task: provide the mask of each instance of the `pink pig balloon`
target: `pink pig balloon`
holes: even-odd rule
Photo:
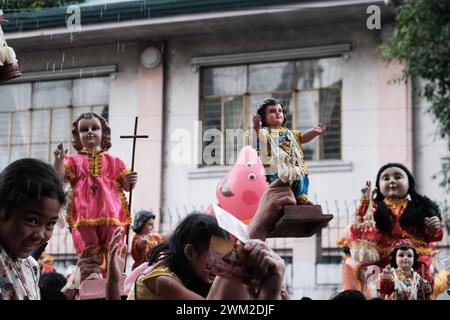
[[[218,201],[218,205],[222,208],[235,216],[243,222],[247,224],[251,221],[258,207],[260,199],[263,193],[268,186],[264,173],[264,169],[256,150],[248,146],[242,148],[237,158],[236,162],[229,172],[220,180],[216,189],[216,193]]]

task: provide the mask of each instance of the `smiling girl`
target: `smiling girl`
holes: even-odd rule
[[[40,293],[38,285],[39,275],[39,266],[35,259],[31,257],[31,253],[51,238],[54,226],[58,219],[61,206],[65,204],[65,195],[59,178],[51,166],[39,160],[31,159],[21,159],[10,164],[0,174],[0,300],[40,300]]]

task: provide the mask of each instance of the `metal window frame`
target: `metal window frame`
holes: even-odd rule
[[[45,81],[56,80],[71,79],[93,77],[99,77],[113,74],[118,71],[117,65],[106,65],[104,66],[88,67],[76,68],[64,69],[60,71],[48,71],[26,72],[19,77],[12,80],[8,81],[8,84],[13,84],[26,82]]]
[[[195,71],[199,71],[199,67],[207,67],[233,65],[258,63],[265,62],[275,62],[291,60],[314,58],[319,58],[342,55],[351,51],[351,43],[341,43],[343,44],[338,44],[322,46],[301,48],[297,48],[278,50],[263,51],[243,53],[208,56],[191,57],[191,63]]]

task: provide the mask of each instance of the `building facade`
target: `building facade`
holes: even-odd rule
[[[288,265],[287,282],[294,299],[306,296],[325,299],[340,286],[340,252],[335,243],[352,221],[355,206],[365,181],[374,179],[378,168],[386,162],[402,162],[414,171],[419,191],[440,202],[446,216],[445,203],[450,199],[432,176],[439,173],[441,160],[448,155],[445,141],[439,139],[423,102],[412,100],[412,83],[392,85],[387,82],[401,72],[401,66],[394,63],[388,65],[376,54],[376,48],[392,29],[393,12],[380,1],[276,1],[230,1],[215,6],[174,1],[156,6],[149,1],[139,1],[86,5],[81,8],[81,30],[69,27],[66,9],[44,10],[38,14],[20,13],[8,17],[10,23],[4,27],[8,44],[16,49],[23,76],[0,86],[0,168],[20,157],[31,156],[51,161],[54,147],[61,142],[70,145],[70,123],[79,112],[92,109],[106,116],[112,129],[112,153],[131,164],[132,142],[119,137],[133,133],[135,117],[139,117],[138,134],[150,136],[136,142],[135,170],[139,173],[139,182],[133,194],[133,210],[152,209],[157,215],[160,230],[166,231],[188,212],[205,209],[217,201],[215,193],[218,181],[232,166],[237,152],[246,142],[244,133],[251,127],[251,118],[263,97],[273,96],[281,100],[288,110],[288,126],[304,131],[321,121],[327,125],[327,134],[303,146],[310,171],[310,196],[313,201],[322,205],[324,212],[336,215],[330,225],[317,236],[305,239],[274,239],[270,242],[284,257]],[[63,257],[62,247],[70,248],[70,236],[61,228],[60,236],[54,238],[49,250]],[[381,29],[370,29],[367,25],[369,4],[379,6]],[[449,242],[441,243],[447,251]]]

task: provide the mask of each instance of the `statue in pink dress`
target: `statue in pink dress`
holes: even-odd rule
[[[100,256],[105,271],[106,267],[105,259],[108,245],[116,228],[124,228],[130,224],[131,218],[123,190],[128,191],[132,189],[137,182],[137,173],[129,170],[123,161],[107,152],[111,145],[111,129],[103,117],[95,113],[89,112],[80,115],[73,124],[72,133],[72,143],[78,154],[69,156],[61,143],[54,152],[55,156],[54,166],[60,177],[71,184],[71,194],[67,212],[67,219],[73,240],[75,249],[78,255],[88,246],[92,246],[91,256]],[[121,245],[124,241],[124,236],[122,236]]]

